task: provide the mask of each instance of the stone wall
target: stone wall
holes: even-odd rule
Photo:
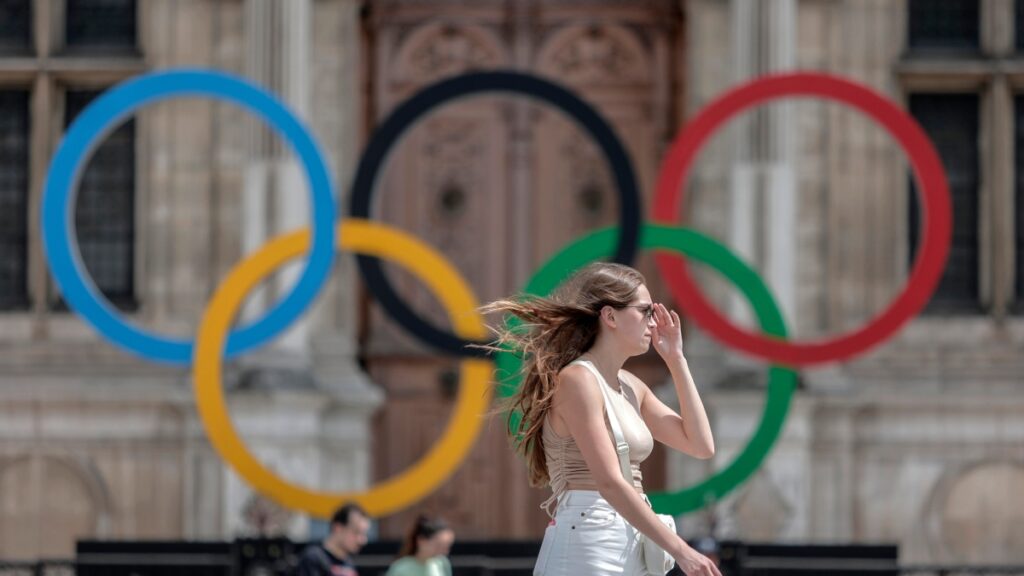
[[[214,453],[196,416],[190,369],[152,364],[114,348],[71,313],[50,310],[45,301],[30,311],[0,316],[0,558],[71,557],[75,538],[222,539],[263,529],[304,539],[310,532],[309,518],[299,513],[285,513],[256,496]],[[238,106],[204,99],[180,98],[147,107],[137,114],[136,216],[138,310],[128,314],[131,322],[170,336],[192,338],[211,293],[239,259],[281,231],[309,224],[306,182],[288,148]],[[141,71],[177,67],[207,67],[245,76],[275,92],[302,116],[318,140],[333,178],[339,184],[349,180],[361,137],[360,92],[361,64],[360,3],[353,0],[275,2],[267,0],[138,2],[138,56],[66,58],[53,44],[62,23],[51,2],[38,2],[35,57],[0,60],[0,77],[17,82],[31,70],[32,100],[41,106],[35,125],[46,125],[64,87],[86,84],[99,89]],[[370,484],[369,418],[383,399],[354,361],[355,294],[349,258],[339,257],[339,271],[303,320],[267,347],[228,364],[225,377],[233,421],[260,460],[289,479],[314,488],[352,491]],[[32,199],[40,198],[42,177],[61,132],[55,128],[51,139],[36,131],[32,159]],[[269,282],[248,303],[244,318],[250,320],[283,294],[296,274],[293,267]],[[34,273],[46,281],[37,228],[33,224],[32,245]]]
[[[783,436],[756,478],[716,507],[713,514],[696,515],[683,522],[687,534],[700,535],[714,520],[719,536],[800,542],[891,542],[899,544],[903,563],[1021,563],[1018,523],[1022,515],[1017,496],[1024,488],[1020,418],[1024,405],[1024,318],[983,303],[976,314],[925,313],[908,323],[888,342],[853,361],[805,370]],[[820,339],[860,327],[882,311],[903,287],[908,273],[907,213],[908,163],[893,139],[866,118],[837,104],[803,100],[792,104],[785,124],[734,121],[703,154],[691,183],[690,223],[737,245],[736,222],[753,223],[754,245],[770,242],[774,234],[792,234],[795,247],[789,282],[771,281],[774,260],[762,250],[744,254],[767,276],[796,339]],[[998,96],[1000,78],[974,86],[941,62],[924,64],[906,55],[907,3],[903,1],[775,0],[766,2],[695,0],[688,3],[688,114],[692,114],[722,91],[760,73],[798,68],[834,73],[868,85],[904,107],[909,92],[980,90],[987,102],[979,113],[1007,116],[1012,99]],[[723,467],[746,443],[763,408],[763,365],[730,352],[698,331],[690,335],[691,361],[710,393],[707,401],[720,448],[712,467]],[[780,199],[772,187],[746,183],[743,167],[751,163],[744,139],[780,140],[775,131],[790,132],[796,140],[794,155],[782,161],[794,175],[795,227],[782,230],[764,217]],[[1013,247],[1009,231],[981,223],[995,260],[978,271],[985,277],[1002,278],[997,255]],[[1012,196],[1011,181],[998,165],[985,168],[983,197]],[[688,484],[707,475],[702,465],[680,458],[670,463],[670,485]],[[712,278],[704,284],[740,323],[750,321]],[[983,3],[983,37],[1000,36],[986,30],[1002,3]],[[753,30],[762,36],[761,45],[737,38]],[[769,65],[790,48],[793,56],[779,68]],[[753,162],[755,168],[779,161],[769,153]],[[745,57],[762,63],[761,68],[743,71]],[[979,137],[983,152],[990,140],[991,124]],[[769,106],[762,116],[785,115],[780,106]],[[998,149],[983,161],[1000,162]]]

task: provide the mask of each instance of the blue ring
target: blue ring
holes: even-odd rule
[[[313,244],[306,266],[291,292],[256,322],[231,332],[227,347],[227,356],[232,357],[261,345],[287,328],[310,304],[328,278],[335,253],[335,229],[336,207],[331,179],[323,158],[311,134],[295,115],[269,92],[241,78],[220,72],[203,70],[177,70],[150,73],[131,79],[104,93],[84,110],[70,127],[51,163],[45,184],[42,208],[42,224],[44,247],[52,274],[68,305],[103,336],[117,346],[151,360],[184,365],[191,361],[194,341],[159,336],[126,322],[89,280],[77,247],[71,249],[75,235],[73,202],[83,160],[91,153],[94,143],[141,106],[173,97],[190,96],[212,97],[239,105],[262,118],[290,143],[306,170],[312,201]]]

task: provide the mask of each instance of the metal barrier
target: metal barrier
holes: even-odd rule
[[[0,576],[161,576],[177,574],[239,576],[286,576],[303,547],[281,539],[269,540],[240,540],[233,542],[93,542],[79,548],[80,556],[74,560],[45,560],[34,562],[0,562]],[[756,576],[768,574],[788,574],[806,576],[851,576],[855,574],[914,576],[1024,576],[1024,566],[902,565],[884,562],[884,555],[865,547],[833,547],[815,557],[815,546],[792,547],[769,545],[747,545],[739,562],[722,561],[724,576]],[[531,576],[539,542],[459,542],[453,549],[452,559],[454,576]],[[361,576],[382,576],[398,550],[398,542],[373,542],[356,558]],[[682,573],[675,569],[669,574],[676,576]]]
[[[894,569],[885,568],[876,573],[882,574],[897,574],[901,576],[1024,576],[1024,566],[908,566],[899,566]],[[798,574],[804,576],[848,576],[854,574],[864,574],[873,572],[870,567],[860,566],[850,566],[849,569],[836,567],[816,569],[811,562],[791,562],[789,574]],[[757,570],[748,568],[739,571],[722,568],[723,576],[744,576],[760,574]]]
[[[481,556],[465,556],[453,558],[454,575],[510,576],[516,574],[532,574],[533,560],[528,558],[492,558]],[[899,576],[1024,576],[1024,566],[902,566],[897,569]],[[75,562],[68,560],[48,560],[36,562],[0,562],[0,576],[77,576]],[[366,562],[360,565],[360,574],[367,576],[382,574],[393,557],[389,556],[365,557]],[[258,570],[250,573],[238,572],[238,576],[268,575],[273,573]],[[136,573],[140,576],[148,576],[152,573],[142,569]],[[175,571],[184,575],[190,572]],[[831,575],[838,572],[826,572]]]
[[[69,560],[46,560],[35,562],[6,562],[0,561],[0,576],[76,576],[75,566],[73,561]]]

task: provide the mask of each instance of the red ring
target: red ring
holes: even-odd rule
[[[923,243],[904,290],[884,311],[858,330],[830,339],[801,343],[771,338],[739,328],[715,309],[694,281],[683,258],[663,253],[656,256],[656,261],[678,304],[696,322],[718,340],[750,355],[794,367],[814,365],[854,357],[881,343],[921,310],[931,297],[942,275],[951,242],[951,203],[945,171],[932,143],[916,121],[883,96],[862,85],[833,76],[819,73],[792,73],[762,77],[728,91],[701,110],[674,141],[660,170],[653,213],[655,221],[673,225],[683,203],[685,181],[694,158],[709,136],[723,123],[736,114],[757,104],[787,96],[811,96],[841,102],[860,110],[882,125],[899,143],[909,157],[915,177],[918,181],[923,203]]]

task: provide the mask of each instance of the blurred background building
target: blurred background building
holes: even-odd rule
[[[826,71],[869,85],[907,109],[930,134],[946,166],[954,202],[954,238],[945,276],[926,311],[881,347],[849,363],[805,371],[782,438],[758,475],[726,499],[680,521],[684,535],[786,542],[895,542],[907,563],[1024,563],[1024,246],[1024,170],[1016,170],[1024,127],[1024,0],[462,0],[178,0],[0,0],[0,559],[70,556],[76,538],[220,539],[261,532],[316,537],[323,525],[256,497],[212,452],[196,416],[189,370],[146,363],[109,345],[67,310],[46,269],[38,221],[42,185],[51,156],[73,116],[101,91],[136,74],[169,67],[208,67],[240,74],[274,91],[304,118],[316,135],[337,183],[343,214],[355,163],[371,130],[398,104],[431,82],[469,70],[509,68],[535,73],[570,87],[605,114],[631,154],[648,210],[663,151],[688,117],[733,85],[765,74],[796,69]],[[685,222],[722,240],[759,269],[779,301],[794,339],[818,339],[855,329],[884,309],[905,283],[922,226],[905,155],[884,130],[848,108],[819,100],[786,100],[737,117],[701,152],[689,183]],[[191,338],[212,291],[238,260],[276,234],[308,222],[305,176],[284,142],[240,108],[210,100],[177,99],[147,107],[107,137],[82,175],[75,218],[83,260],[105,295],[136,323],[163,333]],[[517,291],[544,260],[580,233],[617,222],[618,200],[608,168],[594,142],[560,113],[526,99],[495,95],[460,100],[431,113],[396,146],[379,179],[374,215],[435,245],[457,266],[482,302]],[[358,489],[403,470],[441,434],[455,391],[457,359],[437,354],[392,324],[362,287],[350,256],[343,255],[334,279],[305,319],[268,347],[232,363],[226,375],[234,421],[258,456],[290,479],[321,488]],[[527,488],[525,469],[512,454],[495,417],[453,479],[418,506],[378,522],[379,535],[395,538],[419,508],[441,509],[465,538],[539,538],[546,518],[538,507],[546,492]],[[765,364],[742,357],[688,324],[687,351],[712,418],[719,453],[708,462],[657,452],[643,469],[649,491],[690,485],[729,462],[751,435],[763,405]],[[386,267],[402,293],[425,317],[446,325],[431,296],[401,270]],[[726,283],[708,273],[701,283],[737,321],[751,325],[745,306]],[[285,291],[296,271],[288,268],[249,299],[249,318]],[[630,365],[654,386],[669,383],[657,357],[651,354]],[[648,254],[638,260],[658,299],[670,298]],[[658,392],[673,402],[671,385]]]

